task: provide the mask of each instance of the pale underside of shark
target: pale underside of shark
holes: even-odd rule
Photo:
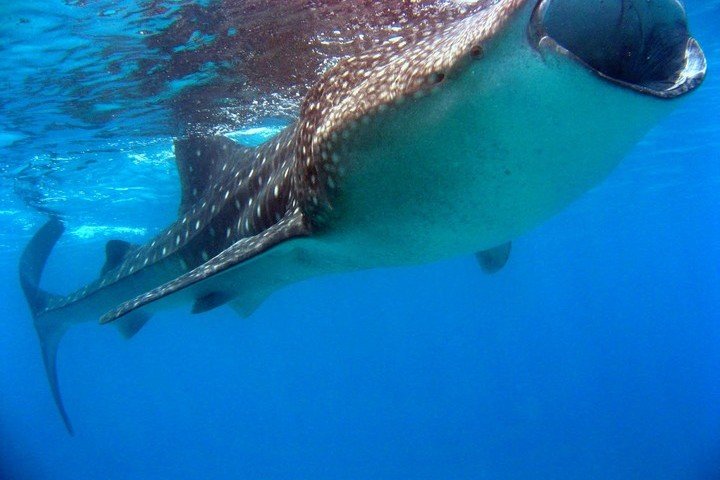
[[[298,119],[275,138],[252,150],[223,137],[190,136],[176,141],[175,152],[183,188],[179,218],[145,245],[136,246],[118,240],[107,243],[107,260],[99,278],[69,296],[55,296],[38,288],[43,267],[64,226],[53,218],[32,238],[21,259],[20,278],[34,317],[54,398],[69,431],[73,431],[59,393],[56,368],[57,344],[73,323],[101,319],[101,323],[116,322],[128,338],[137,332],[155,310],[189,302],[196,314],[228,303],[245,317],[278,288],[313,276],[373,268],[419,264],[475,252],[485,271],[498,271],[508,258],[511,240],[544,221],[602,180],[644,134],[677,103],[675,99],[699,86],[707,68],[700,47],[688,33],[684,11],[677,1],[616,0],[603,2],[574,0],[451,2],[424,15],[403,16],[404,2],[397,2],[397,25],[373,46],[345,58],[323,72],[304,97]]]

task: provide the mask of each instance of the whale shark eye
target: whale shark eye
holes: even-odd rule
[[[673,98],[696,88],[704,79],[706,68],[706,59],[699,45],[689,33],[686,16],[682,5],[676,0],[541,0],[534,10],[529,31],[531,39],[538,46],[553,46],[560,52],[573,57],[604,78],[641,92],[663,98]]]
[[[431,84],[437,84],[442,83],[445,79],[445,73],[443,72],[437,72],[429,76],[431,77],[429,79],[429,80]]]

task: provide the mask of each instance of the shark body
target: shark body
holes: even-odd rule
[[[183,188],[179,218],[146,244],[137,246],[119,241],[108,242],[107,261],[98,279],[69,296],[54,296],[38,288],[44,264],[64,226],[53,218],[34,236],[21,258],[20,278],[35,320],[53,395],[69,432],[72,428],[60,396],[56,368],[57,346],[64,332],[74,323],[101,319],[102,323],[115,322],[126,336],[133,336],[156,310],[190,302],[195,314],[228,304],[245,317],[278,288],[303,279],[323,274],[423,263],[480,251],[479,258],[486,271],[497,271],[508,257],[509,241],[548,218],[602,180],[644,134],[677,103],[670,100],[697,87],[705,74],[705,61],[698,44],[688,35],[682,9],[675,1],[659,2],[664,7],[655,9],[644,2],[612,1],[621,13],[633,8],[641,25],[659,32],[674,25],[673,35],[659,35],[659,53],[648,49],[648,58],[663,55],[674,62],[666,79],[642,77],[655,68],[627,67],[628,75],[613,74],[602,62],[615,66],[615,60],[588,56],[577,44],[581,35],[564,35],[557,25],[576,16],[585,3],[572,0],[505,0],[476,2],[461,9],[405,23],[371,49],[347,57],[323,73],[306,94],[297,121],[273,139],[256,148],[245,148],[225,137],[190,136],[176,141],[175,152]],[[602,11],[618,28],[642,35],[618,18],[617,11]]]

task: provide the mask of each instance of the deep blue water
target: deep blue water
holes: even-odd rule
[[[691,27],[707,54],[710,67],[707,82],[643,140],[612,176],[556,217],[515,241],[509,265],[499,275],[485,276],[470,257],[414,268],[374,271],[309,280],[277,292],[247,321],[224,308],[193,317],[181,309],[158,314],[132,341],[123,341],[114,329],[87,323],[71,329],[60,346],[59,371],[63,394],[77,433],[68,437],[52,402],[31,320],[15,276],[21,248],[44,219],[41,208],[62,211],[70,231],[59,244],[44,275],[48,291],[67,291],[93,278],[102,264],[105,241],[118,237],[139,243],[174,218],[178,190],[168,135],[124,128],[151,124],[164,110],[138,106],[141,116],[119,115],[83,124],[65,97],[76,95],[76,109],[84,99],[63,79],[85,65],[86,54],[117,33],[127,55],[143,55],[129,12],[142,2],[41,2],[0,6],[0,165],[0,259],[3,332],[0,336],[0,479],[395,478],[580,479],[720,479],[720,81],[715,73],[720,61],[720,3],[716,0],[687,0]],[[100,75],[88,90],[97,112],[117,109],[98,100],[113,82]]]

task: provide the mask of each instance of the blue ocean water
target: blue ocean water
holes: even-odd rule
[[[277,292],[246,321],[224,307],[200,316],[178,309],[159,314],[131,341],[124,341],[114,329],[87,322],[70,330],[59,349],[59,372],[64,398],[77,432],[73,438],[65,432],[50,395],[32,322],[16,278],[20,250],[50,212],[60,212],[69,227],[46,268],[45,285],[49,291],[68,291],[95,277],[103,261],[105,242],[113,237],[141,243],[174,218],[179,193],[167,125],[167,99],[186,88],[182,81],[168,82],[169,91],[149,92],[132,72],[132,60],[154,59],[143,39],[172,23],[183,2],[44,1],[0,3],[0,260],[3,330],[0,336],[0,479],[394,478],[579,479],[720,479],[720,81],[714,72],[720,63],[719,0],[686,0],[691,27],[707,54],[710,71],[704,85],[645,137],[611,177],[547,223],[515,241],[510,263],[496,276],[485,276],[470,257],[420,267],[373,271],[309,280]],[[281,118],[236,132],[238,140],[253,143],[273,133],[285,121]],[[208,70],[184,78],[189,83],[203,83]],[[186,46],[212,40],[197,34]]]

